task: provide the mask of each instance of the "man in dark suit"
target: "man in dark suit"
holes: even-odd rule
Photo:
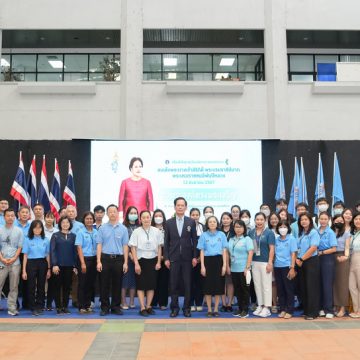
[[[183,279],[185,292],[184,297],[183,313],[185,317],[191,317],[190,307],[192,268],[197,265],[196,255],[197,237],[195,221],[184,215],[187,208],[187,202],[183,197],[179,197],[174,200],[175,216],[167,221],[164,242],[164,253],[165,265],[170,271],[170,276],[171,312],[170,317],[174,317],[178,316],[179,310],[179,305],[178,301],[180,281]]]

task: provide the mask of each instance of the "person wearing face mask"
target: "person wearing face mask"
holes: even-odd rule
[[[265,216],[266,218],[265,225],[266,227],[268,223],[268,219],[271,213],[271,210],[269,205],[264,203],[260,207],[260,212],[262,212]]]
[[[136,291],[135,270],[135,267],[132,256],[131,252],[129,250],[128,271],[123,276],[121,295],[121,308],[125,310],[131,309],[135,308],[134,300]],[[130,238],[134,230],[139,227],[138,212],[137,207],[131,206],[127,208],[123,225],[127,228],[129,237]],[[130,299],[129,305],[127,304],[126,297],[127,291],[129,291],[129,295]]]
[[[296,205],[296,213],[298,219],[302,213],[303,214],[309,211],[309,208],[307,204],[302,202]],[[291,224],[292,235],[297,239],[298,237],[299,231],[298,222],[296,221]]]
[[[152,303],[152,307],[159,306],[162,311],[166,310],[168,305],[168,300],[169,294],[168,290],[169,286],[169,269],[165,266],[163,252],[165,251],[162,244],[161,264],[161,268],[157,271],[157,286],[155,290],[154,297]],[[156,227],[161,232],[162,242],[163,245],[164,236],[166,228],[166,221],[165,213],[160,209],[156,209],[153,214],[151,226]]]
[[[249,210],[245,209],[243,209],[240,213],[240,218],[245,224],[248,232],[253,229],[253,225],[251,223],[251,214]]]
[[[338,214],[333,217],[331,229],[336,233],[337,246],[335,256],[335,277],[333,290],[334,296],[334,305],[336,310],[335,315],[342,318],[345,314],[345,308],[348,304],[349,300],[349,280],[350,260],[349,262],[350,254],[350,244],[351,236],[350,232],[345,230],[345,221],[343,215]]]
[[[313,219],[314,224],[315,228],[319,226],[318,221],[319,223],[319,214],[323,212],[327,212],[329,208],[329,204],[326,198],[322,197],[321,197],[316,200],[317,213]],[[330,226],[332,225],[330,224],[329,224]]]
[[[276,227],[277,234],[279,235],[275,240],[275,257],[274,268],[280,312],[278,316],[280,318],[289,319],[292,317],[294,308],[294,299],[295,285],[293,280],[296,275],[295,268],[295,264],[297,248],[297,241],[291,234],[291,229],[289,223],[285,220],[280,220]]]
[[[193,268],[192,279],[191,303],[191,311],[203,311],[202,305],[203,301],[202,284],[201,270],[200,257],[200,253],[198,250],[197,259],[197,265]],[[192,208],[190,211],[190,217],[194,220],[196,224],[197,234],[197,241],[199,238],[205,230],[205,226],[199,222],[200,216],[200,210],[196,208]]]
[[[240,218],[241,209],[239,205],[233,205],[232,207],[231,205],[231,210],[230,210],[232,217],[233,221],[239,220]]]
[[[343,210],[344,212],[345,206],[344,202],[340,201],[338,201],[333,204],[333,215],[337,215],[342,214]]]
[[[330,215],[326,212],[319,213],[319,226],[318,231],[320,238],[320,243],[318,248],[318,252],[320,263],[320,285],[321,290],[320,305],[320,316],[326,316],[326,318],[331,319],[334,317],[333,312],[333,290],[335,270],[335,260],[334,253],[336,252],[337,242],[335,233],[329,226]]]
[[[206,222],[207,218],[209,218],[209,217],[214,215],[214,211],[213,207],[209,206],[205,206],[203,210],[203,214],[205,222]]]

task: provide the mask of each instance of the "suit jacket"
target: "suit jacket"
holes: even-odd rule
[[[197,238],[196,225],[194,220],[184,215],[184,222],[182,232],[180,237],[178,233],[176,218],[175,217],[167,220],[164,240],[164,259],[172,261],[190,260],[197,257],[197,253],[196,249],[197,243]]]

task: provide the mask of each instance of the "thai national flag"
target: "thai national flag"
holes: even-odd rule
[[[37,201],[37,193],[36,172],[36,155],[34,155],[30,166],[29,173],[27,181],[27,188],[26,186],[27,192],[28,201],[27,203],[30,207],[32,209],[35,205]],[[31,209],[32,216],[33,219],[33,216],[32,210]]]
[[[64,204],[64,206],[71,205],[75,206],[76,208],[76,202],[75,189],[73,175],[71,164],[71,161],[69,160],[68,174],[66,186],[65,186],[63,194]]]
[[[38,202],[42,204],[44,207],[45,215],[50,209],[49,190],[47,180],[46,163],[46,159],[44,154],[43,156],[43,160],[42,164],[41,177],[39,192]]]
[[[58,164],[56,157],[55,159],[55,166],[54,175],[51,187],[50,196],[50,208],[56,219],[57,223],[60,217],[59,212],[61,204],[60,183],[60,176]]]
[[[22,152],[20,151],[19,167],[18,168],[10,193],[10,195],[22,205],[28,205],[28,199],[26,189],[26,177],[24,169],[24,166],[22,158]]]

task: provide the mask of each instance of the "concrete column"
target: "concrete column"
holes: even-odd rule
[[[2,52],[2,29],[0,29],[0,60],[1,62]],[[0,66],[0,72],[1,70],[1,64]]]
[[[289,122],[287,96],[288,96],[287,55],[286,32],[286,0],[264,0],[265,8],[265,31],[264,36],[265,58],[265,68],[267,87],[268,138],[274,139],[287,137],[289,132]]]
[[[142,139],[142,100],[143,56],[143,15],[142,0],[121,0],[121,85],[120,118],[121,126],[120,135],[121,139]]]

